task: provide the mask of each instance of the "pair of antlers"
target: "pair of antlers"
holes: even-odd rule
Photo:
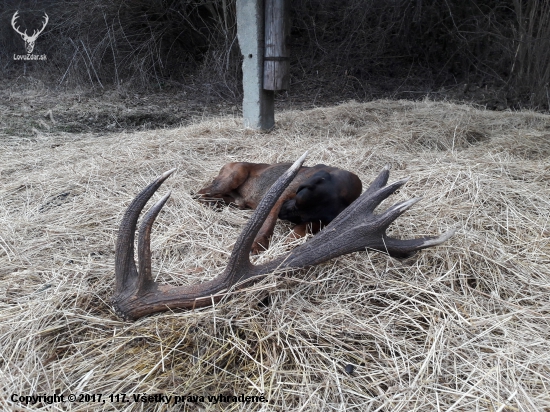
[[[21,32],[18,26],[16,26],[16,21],[18,17],[18,10],[13,15],[11,23],[14,30],[22,37],[25,42],[25,47],[28,54],[30,54],[33,52],[36,40],[45,28],[49,20],[48,14],[44,13],[44,21],[41,29],[35,30],[31,36],[27,35],[27,31]]]
[[[117,314],[126,319],[135,319],[157,312],[180,308],[197,308],[211,305],[236,285],[243,286],[248,283],[258,281],[274,271],[292,271],[309,266],[317,265],[338,256],[367,249],[374,249],[398,258],[406,257],[421,249],[442,244],[456,232],[452,229],[439,236],[405,240],[391,238],[384,233],[392,222],[422,198],[414,198],[394,205],[381,214],[373,214],[374,209],[384,200],[407,182],[408,177],[386,186],[389,176],[389,167],[385,167],[365,192],[339,215],[325,228],[308,241],[294,249],[286,255],[260,265],[253,265],[249,258],[249,252],[256,235],[276,201],[294,178],[306,157],[307,151],[277,180],[265,195],[238,238],[236,242],[224,272],[213,280],[191,286],[174,286],[156,283],[152,278],[150,240],[151,230],[154,220],[170,196],[169,192],[146,213],[139,228],[138,241],[138,267],[134,260],[134,237],[139,215],[147,202],[161,185],[176,169],[167,171],[146,187],[131,203],[124,215],[119,230],[115,253],[115,266],[116,288],[112,301]]]

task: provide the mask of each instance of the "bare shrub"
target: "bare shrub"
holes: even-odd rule
[[[291,61],[292,93],[306,95],[312,103],[338,101],[344,98],[368,99],[378,96],[417,98],[427,94],[448,96],[445,91],[454,86],[454,96],[473,99],[489,107],[530,107],[544,110],[549,108],[550,58],[547,52],[550,46],[550,5],[537,0],[474,1],[398,0],[298,0],[292,2]],[[238,98],[240,91],[240,52],[236,38],[235,0],[212,1],[140,0],[128,2],[109,2],[102,0],[87,2],[48,0],[19,11],[28,28],[46,9],[52,19],[36,46],[39,51],[48,55],[48,64],[14,62],[10,55],[21,50],[21,41],[8,24],[0,27],[0,70],[9,76],[28,74],[46,76],[56,84],[69,85],[85,84],[101,88],[108,84],[165,87],[183,83],[223,98]],[[7,23],[19,5],[15,0],[5,0],[0,6],[0,18]]]
[[[182,76],[199,72],[213,80],[212,86],[221,89],[223,93],[235,94],[233,89],[238,69],[234,0],[223,1],[219,4],[205,0],[195,1],[155,1],[109,2],[100,0],[85,3],[74,1],[65,2],[51,1],[20,12],[28,17],[41,14],[46,8],[51,18],[49,29],[40,40],[40,53],[46,53],[51,64],[46,67],[41,66],[58,84],[65,85],[86,84],[101,88],[106,84],[119,85],[130,82],[142,86],[154,85],[161,88],[170,84],[171,79],[181,80]],[[2,39],[11,39],[6,45],[6,68],[15,71],[14,62],[10,62],[11,53],[19,50],[19,43],[9,27],[4,29]],[[2,20],[8,21],[16,8],[6,6],[1,14]],[[29,64],[29,69],[40,69]]]

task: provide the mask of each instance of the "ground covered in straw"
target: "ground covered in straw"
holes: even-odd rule
[[[279,114],[276,129],[268,134],[243,129],[239,118],[221,118],[181,128],[105,135],[36,134],[32,137],[2,136],[0,161],[0,408],[25,411],[23,402],[9,400],[14,395],[96,394],[96,401],[27,405],[28,410],[116,410],[411,411],[550,411],[550,116],[533,113],[490,112],[467,106],[431,102],[379,101]],[[171,189],[173,195],[154,225],[152,240],[154,274],[160,282],[185,285],[210,279],[221,272],[242,226],[252,212],[228,208],[218,211],[193,201],[192,193],[212,179],[226,161],[278,162],[294,160],[307,149],[311,151],[306,164],[326,163],[356,172],[367,186],[386,163],[392,166],[390,182],[411,175],[408,184],[380,207],[419,195],[425,198],[389,228],[395,237],[439,234],[455,226],[457,234],[443,245],[400,261],[376,252],[359,252],[286,277],[273,276],[207,309],[156,315],[133,322],[123,322],[113,313],[109,301],[113,288],[114,243],[121,215],[135,194],[158,174],[174,167],[178,169],[155,198]],[[290,224],[278,223],[271,248],[257,259],[263,261],[284,253]],[[132,394],[181,396],[179,405],[135,401]],[[264,396],[267,402],[222,402],[206,396]]]

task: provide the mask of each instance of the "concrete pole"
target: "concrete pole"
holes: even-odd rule
[[[263,90],[263,67],[264,45],[264,0],[237,0],[236,4],[237,16],[237,33],[239,45],[243,56],[243,115],[245,127],[264,130],[271,130],[274,125],[274,91]]]

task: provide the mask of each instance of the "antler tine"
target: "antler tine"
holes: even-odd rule
[[[35,29],[36,33],[33,33],[33,37],[36,36],[38,36],[45,28],[49,20],[48,14],[44,13],[45,17],[42,28],[38,30],[36,30]]]
[[[366,193],[362,196],[364,200],[358,203],[364,203],[363,209],[368,213],[372,212],[387,198],[394,193],[406,183],[411,179],[407,177],[389,185],[385,186],[370,194]]]
[[[250,265],[249,256],[249,252],[255,237],[276,202],[284,191],[295,177],[307,156],[308,152],[307,150],[299,159],[295,161],[291,167],[276,181],[264,196],[258,205],[254,213],[242,231],[235,244],[226,269],[226,275],[232,278],[236,277],[235,269],[244,266]],[[233,284],[239,280],[234,279]]]
[[[422,199],[422,197],[416,197],[399,203],[394,205],[388,209],[382,214],[377,218],[380,222],[380,227],[386,230],[393,221],[394,221],[402,214],[411,207]]]
[[[115,267],[116,289],[117,294],[123,293],[126,288],[136,282],[138,275],[134,258],[134,246],[135,232],[137,221],[142,210],[147,202],[161,185],[176,169],[175,168],[160,175],[155,181],[150,184],[132,201],[124,215],[121,222],[118,234],[115,251]]]
[[[374,192],[383,187],[386,185],[389,178],[389,174],[390,166],[389,164],[386,164],[374,181],[372,182],[364,193],[363,195],[369,195]]]
[[[455,234],[457,228],[453,228],[439,236],[429,236],[420,238],[405,240],[396,239],[391,237],[385,236],[384,240],[387,252],[392,256],[400,258],[405,258],[410,256],[415,252],[422,249],[442,244]]]
[[[15,26],[16,22],[17,19],[19,18],[18,11],[16,11],[13,16],[12,19],[11,24],[12,22],[12,26],[16,32],[22,36],[26,36],[26,29],[24,33],[23,33],[18,29],[20,28]]]
[[[138,282],[137,286],[138,290],[138,294],[146,290],[153,282],[151,270],[151,258],[150,241],[151,229],[154,222],[159,213],[170,196],[172,192],[168,192],[150,209],[144,217],[138,233],[138,250],[139,272]]]

